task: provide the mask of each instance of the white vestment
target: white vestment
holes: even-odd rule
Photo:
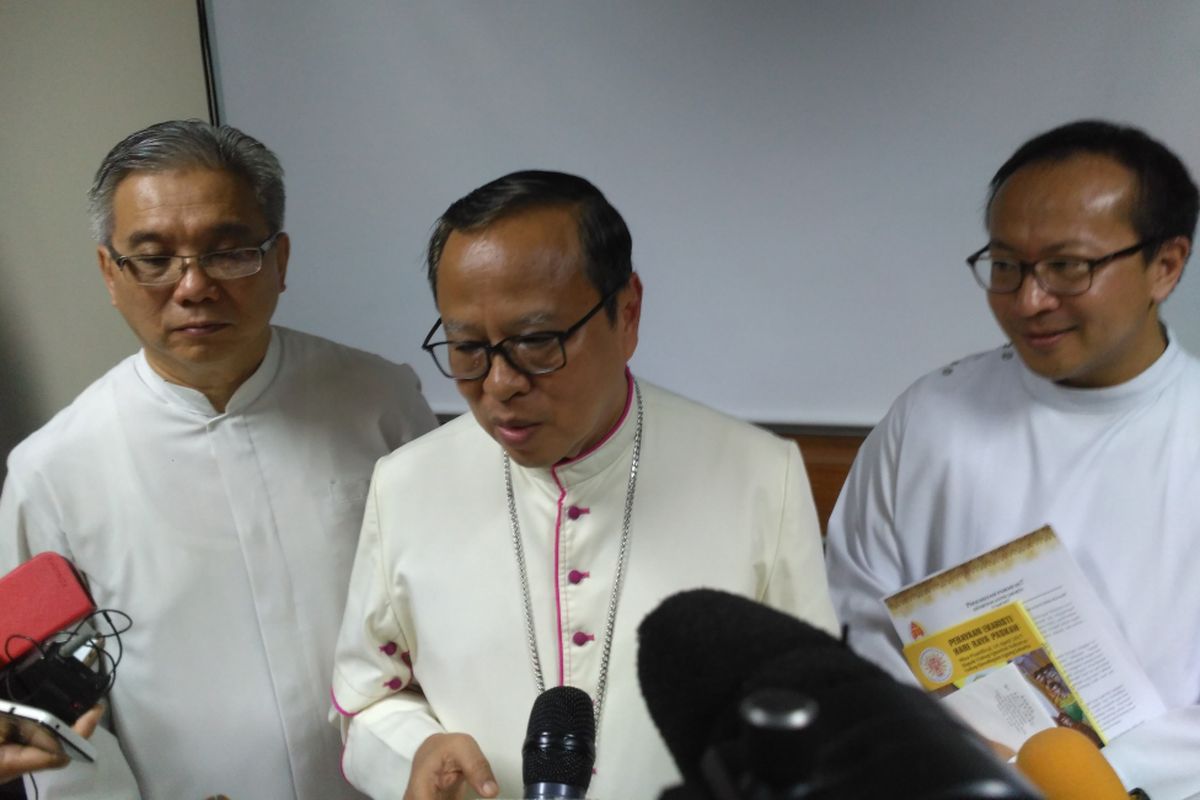
[[[232,396],[224,413],[216,413],[202,393],[163,381],[140,352],[121,362],[12,452],[0,508],[0,572],[46,549],[64,553],[87,575],[97,606],[121,610],[132,618],[110,703],[121,752],[111,750],[111,737],[97,731],[98,743],[109,759],[125,754],[146,799],[192,800],[222,793],[236,800],[357,798],[338,772],[340,741],[326,721],[332,657],[371,472],[376,459],[436,425],[411,368],[301,333],[275,327],[264,362]],[[125,797],[137,791],[104,784],[118,769],[106,761],[100,768],[78,767],[37,776],[41,797]]]
[[[1156,800],[1186,797],[1200,789],[1200,580],[1195,579],[1200,546],[1200,363],[1173,342],[1151,367],[1124,385],[1097,389],[1067,389],[1032,373],[1009,347],[969,357],[922,378],[902,395],[862,447],[829,523],[828,565],[835,606],[856,651],[912,681],[880,597],[1049,523],[1078,561],[1171,711],[1115,740],[1104,752],[1129,787],[1140,786]]]
[[[373,479],[334,669],[334,700],[348,734],[342,769],[350,780],[376,798],[400,798],[408,782],[412,755],[429,735],[449,730],[475,736],[498,779],[502,798],[521,795],[521,748],[535,692],[507,502],[501,449],[468,414],[381,461]],[[800,454],[794,444],[642,382],[644,427],[623,590],[620,597],[590,796],[611,800],[651,797],[679,776],[645,708],[636,675],[636,627],[666,596],[701,586],[723,589],[778,607],[832,632],[836,627],[825,580],[817,518]],[[635,402],[600,445],[550,469],[511,468],[540,657],[547,685],[570,684],[595,697],[612,583],[620,540],[637,414]]]

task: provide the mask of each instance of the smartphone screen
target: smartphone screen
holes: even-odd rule
[[[62,721],[43,710],[6,701],[0,701],[0,741],[7,741],[30,745],[50,753],[62,753],[74,760],[94,762],[96,752],[91,744]]]

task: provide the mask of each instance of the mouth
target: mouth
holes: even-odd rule
[[[509,420],[503,421],[493,420],[492,427],[496,437],[503,445],[515,447],[527,443],[540,427],[540,423],[536,423],[519,420]]]
[[[1050,349],[1058,345],[1067,335],[1073,331],[1075,327],[1069,327],[1056,330],[1042,330],[1026,331],[1021,334],[1021,339],[1033,349],[1042,350]]]
[[[211,335],[229,327],[229,323],[201,320],[177,325],[172,328],[172,332],[186,336],[201,337]]]

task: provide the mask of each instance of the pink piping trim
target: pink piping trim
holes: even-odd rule
[[[351,713],[342,708],[338,702],[331,686],[330,691],[330,698],[335,709],[339,714],[348,718],[353,718],[357,713]],[[343,741],[339,756],[339,772],[342,778],[347,784],[352,785],[346,775],[344,768],[345,744]]]
[[[560,564],[561,524],[563,512],[563,503],[567,491],[557,475],[558,467],[565,466],[579,461],[597,450],[610,440],[621,427],[628,416],[634,396],[634,386],[632,372],[626,367],[627,394],[625,404],[621,414],[614,426],[597,442],[572,458],[565,458],[551,468],[551,474],[560,491],[558,499],[555,526],[554,573],[556,577],[555,585],[556,616],[558,640],[558,662],[559,686],[565,685],[564,670],[565,646],[562,621],[563,615],[560,588],[561,583]]]
[[[564,685],[564,648],[562,616],[562,607],[560,591],[560,560],[561,522],[563,510],[563,502],[566,495],[566,489],[560,481],[553,467],[550,472],[560,490],[557,505],[555,532],[554,561],[556,616],[558,643],[558,686]]]
[[[360,712],[350,712],[344,709],[338,702],[331,686],[330,693],[331,702],[335,709],[339,714],[348,718],[353,718]]]
[[[633,377],[628,367],[626,367],[625,374],[627,382],[627,394],[623,410],[619,418],[612,428],[603,437],[590,447],[571,458],[565,458],[552,467],[552,471],[558,467],[567,465],[578,461],[586,457],[601,447],[615,435],[626,419],[630,411],[634,395]]]

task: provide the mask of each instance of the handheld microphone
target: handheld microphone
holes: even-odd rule
[[[765,663],[802,647],[821,648],[840,645],[825,633],[744,598],[710,590],[695,590],[670,596],[643,620],[638,629],[638,679],[649,711],[675,763],[687,781],[700,780],[699,763],[704,752],[715,740],[738,726],[737,707],[745,693],[741,687]],[[878,672],[873,666],[861,661],[862,670],[853,664],[846,678]]]
[[[1095,744],[1080,732],[1062,727],[1054,727],[1035,733],[1021,747],[1017,756],[1017,766],[1045,795],[1047,800],[1127,800],[1130,796]]]
[[[590,782],[595,758],[595,724],[592,700],[585,691],[570,686],[557,686],[547,690],[537,697],[532,708],[522,751],[522,766],[524,787],[523,800],[583,800]]]
[[[1038,796],[1015,772],[998,761],[975,735],[917,688],[899,684],[879,668],[854,655],[842,643],[804,622],[744,598],[711,590],[695,590],[670,597],[644,620],[639,630],[638,675],[650,713],[684,777],[683,789],[671,789],[664,797],[683,800],[876,800],[880,797],[903,797],[915,800],[1035,800]]]

